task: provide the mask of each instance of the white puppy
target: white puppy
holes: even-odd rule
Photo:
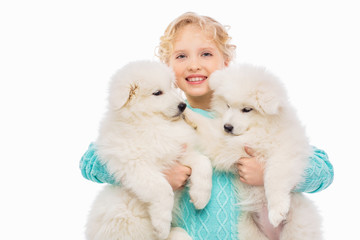
[[[253,148],[257,155],[257,160],[265,163],[264,176],[264,187],[249,186],[239,181],[235,183],[237,190],[242,214],[239,219],[239,239],[254,240],[267,239],[259,228],[259,216],[268,211],[268,219],[275,228],[281,224],[283,228],[280,239],[303,240],[308,239],[317,240],[321,239],[321,220],[313,203],[302,194],[292,192],[295,186],[303,180],[302,175],[307,165],[309,157],[312,153],[312,149],[305,134],[305,130],[298,119],[294,110],[289,103],[285,89],[276,77],[262,68],[244,64],[231,66],[225,69],[213,73],[209,80],[210,87],[214,90],[212,102],[212,108],[218,117],[210,121],[195,115],[191,115],[191,120],[198,126],[198,130],[203,140],[203,152],[211,158],[213,166],[219,170],[236,172],[235,166],[239,158],[247,155],[244,151],[244,145]],[[208,141],[211,137],[214,141]]]
[[[199,209],[204,208],[210,199],[212,170],[211,164],[208,158],[193,149],[196,139],[195,130],[183,121],[182,114],[187,105],[181,99],[174,86],[175,77],[170,68],[161,63],[146,61],[140,61],[128,64],[115,74],[110,86],[108,110],[102,122],[96,144],[99,156],[121,186],[107,186],[96,199],[89,216],[86,232],[87,239],[91,240],[164,239],[191,239],[184,230],[176,228],[169,234],[174,204],[174,193],[162,172],[177,161],[192,168],[189,193],[195,207]]]

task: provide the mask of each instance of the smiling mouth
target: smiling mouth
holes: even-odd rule
[[[191,83],[200,83],[206,80],[208,78],[206,77],[189,77],[184,79],[187,79],[185,80]]]

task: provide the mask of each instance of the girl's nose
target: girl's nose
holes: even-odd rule
[[[189,71],[197,71],[201,69],[201,66],[198,60],[196,59],[191,59],[191,61],[189,63],[188,67]]]

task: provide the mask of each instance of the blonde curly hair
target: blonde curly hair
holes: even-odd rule
[[[216,45],[223,54],[225,59],[228,61],[232,61],[235,56],[235,52],[236,46],[230,43],[231,39],[227,31],[229,27],[221,24],[212,18],[207,16],[202,16],[192,12],[188,12],[183,14],[170,23],[166,29],[163,36],[160,37],[160,43],[157,49],[156,55],[159,57],[162,62],[168,63],[171,54],[173,49],[173,42],[179,29],[187,25],[192,24],[199,26],[202,30],[206,31],[211,34]]]

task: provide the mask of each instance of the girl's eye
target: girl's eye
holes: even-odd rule
[[[161,95],[164,93],[160,90],[153,92],[152,95],[157,96]]]
[[[243,113],[247,113],[252,111],[254,109],[250,107],[246,107],[241,110]]]
[[[176,56],[176,59],[182,59],[186,57],[186,55],[184,54],[180,54]]]
[[[205,52],[201,55],[207,57],[209,56],[211,56],[213,55],[209,52]]]

